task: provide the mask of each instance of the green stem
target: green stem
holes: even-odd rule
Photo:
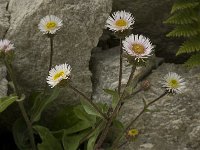
[[[119,78],[118,91],[119,96],[121,92],[121,87],[122,73],[123,64],[123,60],[122,53],[123,55],[122,44],[122,40],[120,37],[120,63],[119,74]]]
[[[99,149],[103,143],[106,138],[107,135],[110,127],[114,119],[118,113],[119,108],[121,107],[121,103],[123,100],[123,98],[125,94],[125,90],[126,88],[125,88],[120,98],[118,103],[113,112],[106,125],[103,132],[102,133],[98,141],[97,142],[96,147],[95,145],[95,149]],[[133,77],[136,67],[134,66],[133,65],[131,72],[131,73],[130,75],[127,83],[126,86],[127,87],[131,84],[131,81]]]
[[[50,70],[51,70],[52,67],[53,57],[54,52],[53,47],[53,36],[51,35],[48,36],[50,40],[50,57],[48,70],[48,74],[46,75],[48,75]],[[44,93],[45,95],[48,85],[46,81]]]
[[[93,104],[93,101],[80,91],[76,88],[70,84],[67,85],[72,89],[72,90],[80,95],[84,98],[84,100],[88,101],[97,112],[106,120],[108,120],[107,116],[103,113],[102,112],[97,106],[94,102]]]
[[[32,150],[36,150],[36,147],[34,137],[32,126],[32,125],[27,114],[24,106],[23,101],[19,101],[18,104],[19,107],[22,115],[26,123],[28,129],[29,137],[32,148]],[[18,85],[15,77],[14,74],[12,67],[12,65],[8,63],[9,62],[5,59],[4,61],[8,71],[10,77],[13,82],[17,96],[19,97],[17,98],[21,98],[21,93],[18,87]]]
[[[28,116],[24,107],[23,101],[19,102],[18,103],[18,104],[22,114],[27,125],[29,136],[31,144],[33,150],[36,150],[35,140],[34,139],[34,135],[32,127],[32,124],[28,117]]]
[[[49,67],[49,71],[50,71],[52,67],[53,57],[53,52],[54,54],[53,47],[53,37],[54,36],[50,37],[50,58]]]
[[[96,131],[96,129],[100,126],[101,126],[103,121],[101,120],[99,121],[98,121],[96,126],[94,127],[96,128],[94,128],[84,137],[80,140],[79,145],[80,145],[85,141],[88,139],[93,135],[94,131]]]
[[[146,109],[151,105],[159,100],[167,94],[167,92],[165,92],[162,94],[154,100],[150,102],[146,105],[144,107],[140,113],[130,122],[124,130],[122,134],[122,135],[121,135],[117,138],[116,139],[113,143],[112,149],[116,148],[119,142],[122,137],[122,136],[128,132],[129,129],[130,131],[131,126],[138,120],[143,113],[145,113]]]
[[[11,64],[9,64],[9,63],[6,59],[5,57],[4,62],[4,63],[6,67],[11,80],[13,81],[13,83],[15,90],[16,93],[19,98],[21,97],[21,93],[18,87],[18,85],[16,81],[16,79],[12,71],[13,70]]]

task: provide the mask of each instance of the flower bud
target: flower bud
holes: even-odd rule
[[[141,89],[145,91],[149,89],[151,85],[149,81],[148,80],[144,80],[141,84]]]

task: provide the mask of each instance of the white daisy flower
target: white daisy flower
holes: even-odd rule
[[[8,52],[14,49],[14,44],[12,44],[9,40],[5,39],[4,40],[0,40],[0,52]]]
[[[147,57],[151,56],[151,54],[153,50],[154,47],[151,42],[149,38],[147,38],[142,35],[135,35],[131,34],[130,36],[126,37],[124,41],[123,42],[123,49],[130,55],[136,58],[134,59],[139,61],[138,62],[141,60],[139,59],[149,58]]]
[[[117,31],[122,31],[127,29],[131,29],[131,27],[134,23],[135,22],[134,18],[131,13],[123,11],[116,11],[118,12],[114,12],[111,17],[110,15],[106,22],[106,25],[105,26],[111,30],[116,32]]]
[[[43,32],[45,34],[55,34],[57,30],[59,30],[63,24],[61,19],[53,15],[49,15],[41,19],[40,23],[39,23],[38,27],[42,33]]]
[[[52,88],[62,81],[63,80],[69,79],[69,78],[71,71],[71,66],[65,63],[66,64],[57,65],[49,71],[49,76],[47,78],[47,82],[51,87]]]
[[[162,86],[162,87],[166,88],[167,92],[169,92],[175,94],[179,94],[184,92],[186,87],[185,84],[186,84],[184,80],[181,76],[176,73],[172,72],[170,72],[166,75],[165,76],[162,83],[161,82]]]

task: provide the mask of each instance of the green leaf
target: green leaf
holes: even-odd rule
[[[107,113],[109,108],[108,104],[104,103],[97,103],[97,104],[101,111],[105,114]]]
[[[38,133],[39,134],[42,141],[42,143],[37,145],[38,146],[38,150],[62,150],[62,148],[61,144],[52,134],[46,127],[38,126],[34,126],[34,128]]]
[[[191,24],[198,21],[198,14],[197,12],[193,10],[188,9],[183,12],[185,13],[181,12],[178,12],[173,15],[165,21],[164,22],[164,23],[171,24],[182,25],[187,24]]]
[[[6,97],[0,98],[0,114],[2,112],[9,106],[14,102],[16,101],[18,97],[16,96],[8,96]]]
[[[30,145],[28,141],[29,141],[29,138],[26,124],[24,120],[25,119],[19,118],[21,119],[17,119],[14,124],[12,130],[14,139],[17,146],[20,150],[30,150]]]
[[[200,42],[200,37],[193,37],[195,38],[190,38],[190,39],[184,42],[178,51],[176,55],[179,55],[185,53],[190,53],[200,51],[200,44],[199,40]]]
[[[112,137],[109,138],[112,138],[113,141],[117,138],[123,135],[124,134],[124,130],[125,128],[123,124],[121,124],[123,123],[118,120],[114,120],[113,123],[113,129],[111,131]]]
[[[65,134],[63,137],[62,141],[64,149],[65,150],[77,150],[79,146],[81,140],[90,132],[92,131],[90,130],[86,130],[88,131],[84,131],[82,132],[77,134],[69,135]]]
[[[86,121],[90,123],[92,127],[93,126],[94,126],[96,122],[96,116],[92,115],[91,115],[87,113],[86,112],[83,107],[84,106],[79,106],[81,105],[77,106],[74,108],[74,112],[78,118],[84,121]]]
[[[83,107],[88,114],[101,117],[102,118],[101,114],[91,105],[88,101],[81,99],[81,103],[83,106]]]
[[[60,131],[54,132],[54,135],[58,136],[62,135],[63,130],[60,130],[61,129],[65,129],[65,134],[71,134],[79,132],[89,128],[93,126],[93,125],[96,121],[96,117],[92,115],[88,116],[85,115],[90,115],[83,111],[84,112],[82,112],[83,108],[81,109],[80,110],[81,105],[77,105],[79,106],[68,106],[64,109],[63,109],[57,114],[55,119],[53,119],[51,124],[52,124],[51,128],[56,131],[57,130],[59,130]],[[84,114],[80,114],[81,112],[84,113]]]
[[[118,120],[114,120],[113,122],[113,126],[120,130],[121,131],[125,130],[124,129],[124,125],[122,124],[123,123]]]
[[[195,0],[180,0],[178,1],[174,4],[172,8],[171,13],[175,13],[173,12],[178,11],[190,8],[194,8],[198,6],[199,4],[200,3]]]
[[[186,62],[185,65],[189,67],[195,67],[200,66],[200,54],[194,54],[196,55],[192,55]]]
[[[80,121],[80,120],[76,115],[74,112],[74,106],[66,106],[66,107],[61,109],[61,110],[57,112],[54,119],[52,120],[50,125],[52,130],[56,131],[62,129],[67,129],[72,127]]]
[[[33,106],[31,110],[31,121],[34,122],[38,121],[40,119],[41,115],[41,114],[43,111],[48,105],[49,104],[58,97],[59,93],[59,89],[57,89],[55,88],[50,96],[48,96],[43,98],[41,93],[38,97],[37,97]]]
[[[176,28],[169,33],[168,32],[167,37],[189,37],[198,35],[199,31],[199,26],[195,25],[180,25],[182,26],[177,26]]]
[[[90,123],[89,122],[80,120],[79,122],[78,122],[73,126],[72,127],[65,130],[65,134],[71,134],[79,132],[89,128],[92,127]]]
[[[105,123],[101,124],[103,125],[98,126],[94,132],[93,133],[93,134],[88,141],[87,146],[87,150],[94,150],[95,143],[99,135],[103,129],[105,125]]]
[[[116,107],[118,103],[120,98],[117,91],[112,90],[108,89],[104,89],[104,92],[112,96],[112,108],[115,109],[115,107]]]

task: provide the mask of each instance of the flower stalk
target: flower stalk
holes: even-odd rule
[[[48,71],[50,71],[52,67],[53,57],[54,52],[53,49],[53,39],[54,37],[53,36],[49,36],[50,42],[50,56],[49,69]]]
[[[166,95],[167,95],[167,92],[165,92],[158,97],[152,101],[147,104],[145,104],[141,112],[129,123],[122,133],[123,134],[119,136],[113,143],[112,149],[116,148],[120,140],[124,134],[128,132],[132,125],[145,113],[149,106],[150,106],[161,99],[162,98]]]
[[[123,62],[123,58],[122,53],[123,55],[122,44],[122,38],[120,38],[120,63],[119,74],[119,78],[118,91],[119,96],[121,92],[121,86],[122,74]]]
[[[120,98],[118,103],[113,112],[111,116],[106,124],[105,128],[100,137],[98,141],[97,142],[96,146],[95,147],[96,150],[99,148],[100,148],[104,141],[108,133],[110,127],[114,119],[118,113],[119,110],[121,106],[121,104],[123,100],[125,93],[125,88]],[[136,66],[132,66],[131,74],[130,75],[127,83],[126,86],[127,88],[131,83],[132,79],[136,68]]]
[[[50,54],[49,61],[48,74],[49,72],[50,71],[52,67],[53,57],[54,52],[53,47],[53,41],[54,35],[48,34],[47,36],[49,37],[50,41]],[[46,81],[44,93],[44,95],[46,91],[48,86],[46,85],[48,85]]]
[[[22,115],[26,123],[28,130],[29,138],[32,149],[32,150],[36,150],[36,146],[35,142],[34,137],[32,126],[32,124],[28,116],[24,106],[23,101],[17,101],[19,107]],[[12,67],[12,66],[6,59],[5,57],[4,62],[6,66],[10,77],[13,82],[15,89],[17,95],[19,99],[20,99],[22,95],[18,87],[18,85],[15,77],[14,74]]]
[[[70,84],[67,85],[75,92],[84,98],[84,100],[88,101],[97,112],[106,120],[108,120],[108,117],[99,109],[95,103],[92,103],[94,102],[83,93],[79,90]]]

